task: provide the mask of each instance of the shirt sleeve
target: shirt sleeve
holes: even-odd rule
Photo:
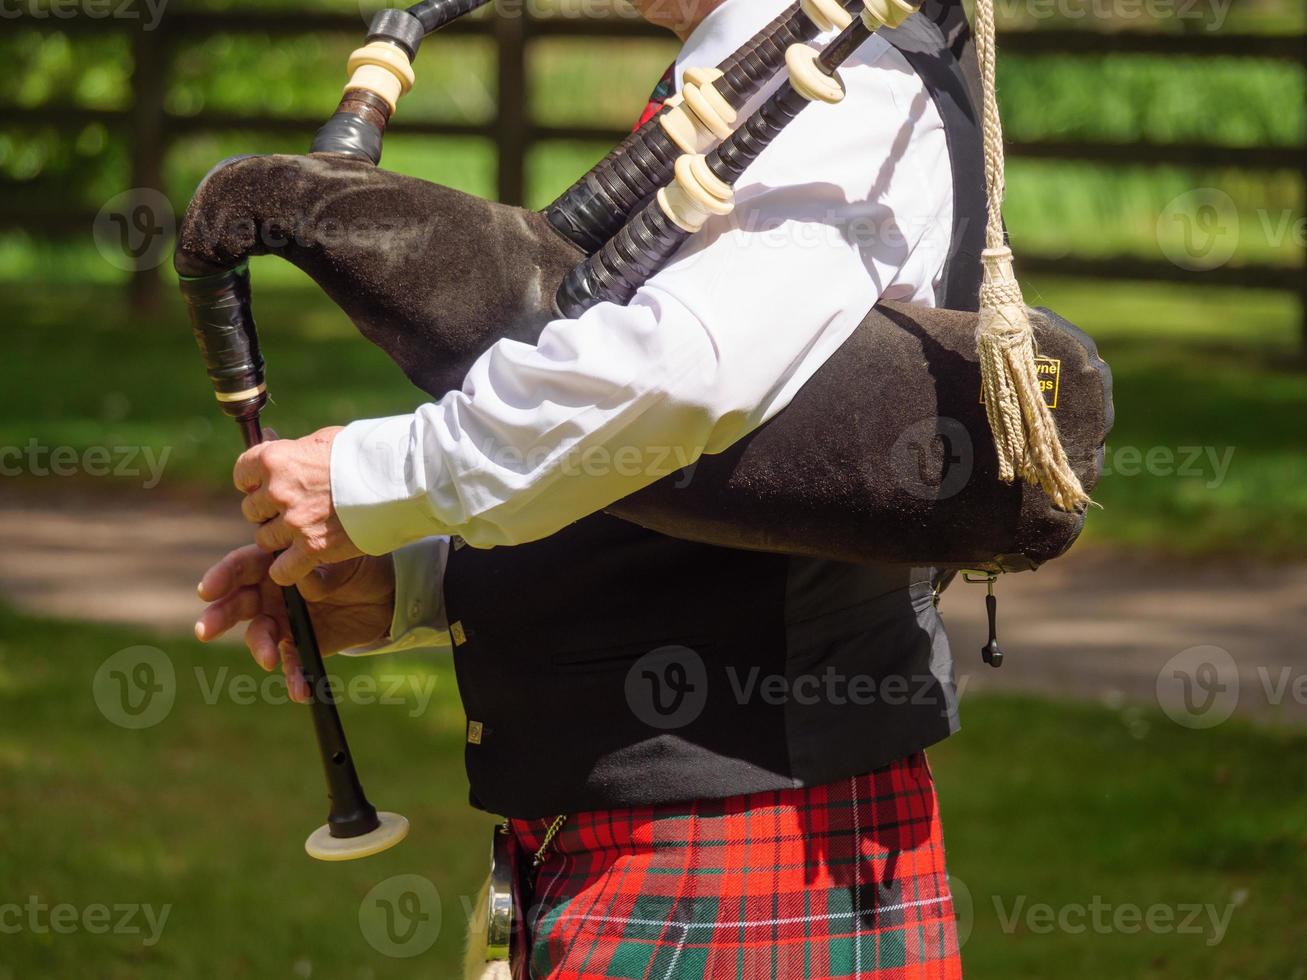
[[[378,555],[432,534],[457,534],[477,548],[538,540],[695,461],[703,454],[720,452],[783,409],[881,297],[932,305],[951,241],[952,189],[943,124],[925,88],[898,52],[874,37],[842,72],[848,95],[838,105],[813,105],[796,118],[737,184],[734,214],[712,221],[625,306],[601,303],[577,319],[551,322],[534,345],[501,340],[476,361],[461,388],[409,415],[352,423],[337,437],[330,460],[334,501],[346,531],[360,550]]]
[[[452,650],[452,642],[443,593],[443,581],[451,547],[450,537],[440,536],[418,541],[396,550],[392,556],[395,574],[395,607],[388,637],[373,644],[342,651],[343,655],[356,657],[378,655],[416,649]]]

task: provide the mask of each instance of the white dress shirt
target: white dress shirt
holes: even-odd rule
[[[848,93],[838,105],[813,104],[800,113],[738,181],[734,214],[712,220],[625,306],[601,303],[574,320],[558,319],[544,329],[536,345],[501,340],[474,363],[461,389],[406,415],[352,423],[336,438],[330,463],[334,502],[347,534],[367,554],[397,553],[398,591],[393,636],[443,626],[438,585],[449,542],[420,540],[456,534],[476,548],[517,544],[547,536],[709,453],[720,452],[781,411],[881,298],[934,306],[952,237],[952,188],[943,122],[922,82],[898,52],[874,36],[839,71]],[[676,60],[678,88],[685,68],[719,64],[779,13],[786,0],[725,0],[694,31]],[[750,113],[780,80],[744,109]]]

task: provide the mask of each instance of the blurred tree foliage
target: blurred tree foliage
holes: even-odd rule
[[[1280,61],[1228,58],[1206,59],[1115,54],[1091,54],[1081,57],[1008,55],[1000,60],[999,86],[1006,134],[1028,140],[1060,138],[1124,142],[1143,140],[1158,142],[1210,142],[1234,146],[1297,145],[1304,139],[1303,71],[1299,66]]]
[[[1298,145],[1307,129],[1302,66],[1269,60],[1168,58],[1102,53],[1088,37],[1083,56],[1009,55],[1002,59],[1000,89],[1009,136],[1020,139],[1211,141],[1226,145]],[[179,11],[327,11],[358,16],[359,35],[311,34],[289,38],[227,33],[170,42],[166,110],[177,117],[278,115],[311,121],[324,120],[338,99],[345,59],[380,0],[172,0],[163,17]],[[1302,189],[1292,175],[1216,173],[1021,162],[1013,182],[1010,222],[1038,246],[1054,252],[1072,242],[1102,251],[1156,251],[1155,220],[1165,202],[1201,181],[1231,193],[1251,226],[1258,208],[1302,209]],[[0,75],[0,105],[34,111],[130,109],[133,29],[130,22],[62,32],[52,17],[5,23],[0,52],[10,70]],[[96,209],[132,182],[127,130],[77,119],[7,125],[0,132],[0,210]],[[545,38],[531,44],[529,50],[529,113],[538,123],[625,126],[639,110],[648,91],[676,50],[674,40]],[[1102,18],[1083,14],[1116,11],[1112,29],[1302,31],[1307,21],[1307,4],[1294,0],[1197,0],[1184,8],[1197,14],[1148,23],[1139,12],[1150,6],[1131,0],[1033,0],[998,4],[1006,22],[1023,26],[1102,29]],[[429,40],[418,63],[419,85],[403,103],[403,119],[480,124],[493,119],[497,99],[494,43],[486,38],[452,36]],[[487,196],[494,190],[494,147],[482,139],[390,138],[385,165]],[[173,141],[165,164],[166,191],[178,207],[211,163],[235,152],[303,152],[306,137],[237,131],[194,134]],[[548,200],[605,150],[603,145],[554,143],[534,147],[529,162],[533,204]],[[1260,247],[1255,233],[1244,260],[1301,260],[1290,241]],[[574,5],[581,0],[537,0],[531,10]],[[44,10],[43,0],[25,0],[23,10]],[[11,234],[0,254],[14,254],[16,240]]]
[[[131,51],[129,37],[123,33],[78,37],[8,26],[0,39],[0,57],[14,69],[0,76],[0,103],[32,110],[54,105],[96,109],[123,109],[130,106]],[[106,199],[126,185],[128,177],[128,146],[100,123],[68,129],[51,126],[7,126],[0,130],[0,208],[21,198],[27,205],[44,201],[87,206]]]
[[[173,51],[173,73],[167,96],[167,109],[179,115],[195,115],[207,109],[231,113],[283,115],[315,118],[334,108],[333,97],[338,95],[349,53],[361,43],[358,37],[312,34],[290,39],[245,35],[220,34],[177,45]],[[403,118],[460,122],[485,122],[494,116],[496,100],[494,81],[495,54],[492,40],[479,38],[442,39],[439,56],[418,61],[421,82],[403,101]]]

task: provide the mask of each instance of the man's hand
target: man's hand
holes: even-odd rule
[[[228,554],[205,573],[197,590],[200,598],[209,604],[195,625],[195,636],[204,642],[215,640],[241,622],[248,622],[244,640],[256,662],[269,671],[281,663],[293,701],[307,702],[310,691],[300,672],[300,660],[292,640],[280,588],[267,576],[274,557],[254,545],[245,546]],[[393,614],[395,584],[392,560],[388,557],[363,557],[317,568],[300,581],[299,587],[308,604],[320,650],[324,656],[379,640],[387,634]]]
[[[246,451],[237,460],[233,475],[236,487],[247,495],[241,505],[245,519],[259,526],[254,540],[266,552],[285,551],[270,565],[270,578],[279,585],[297,584],[319,565],[342,562],[362,556],[345,532],[333,505],[330,477],[331,446],[342,427],[330,427],[298,440],[280,440],[268,429],[269,440]]]

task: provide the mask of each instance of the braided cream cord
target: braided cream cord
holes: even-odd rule
[[[1002,222],[1002,208],[1005,192],[1003,134],[996,96],[994,0],[976,0],[975,11],[978,55],[982,84],[983,145],[987,204],[986,247],[982,256],[984,274],[980,292],[980,313],[977,341],[985,404],[996,447],[1000,480],[1011,483],[1018,477],[1043,489],[1058,508],[1069,511],[1084,508],[1090,501],[1067,458],[1050,411],[1043,398],[1037,373],[1034,331],[1013,266]]]

